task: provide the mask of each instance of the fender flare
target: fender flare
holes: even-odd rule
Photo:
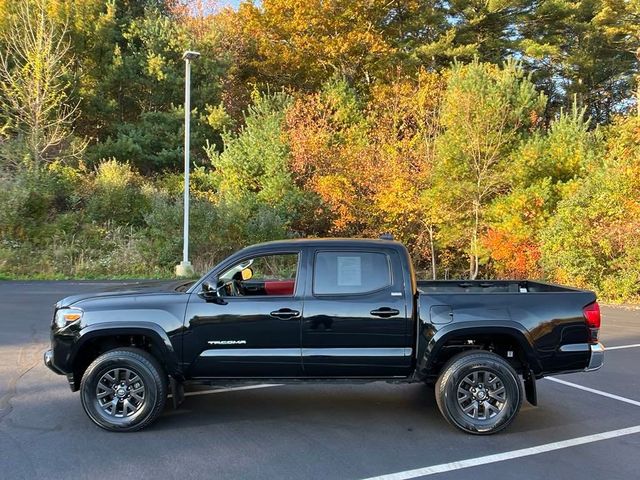
[[[151,322],[103,322],[89,325],[79,331],[79,335],[69,356],[69,364],[73,365],[74,361],[85,345],[96,339],[121,335],[143,335],[148,337],[161,354],[160,362],[166,367],[168,375],[182,377],[182,371],[179,360],[178,355],[175,351],[167,333],[158,324]]]
[[[524,353],[530,370],[537,374],[542,371],[541,365],[528,332],[521,324],[513,321],[501,321],[497,322],[495,321],[452,323],[447,325],[440,329],[428,340],[423,337],[423,339],[428,341],[421,357],[418,361],[418,370],[423,378],[427,376],[432,368],[435,360],[443,347],[450,338],[468,335],[505,335],[513,338]]]

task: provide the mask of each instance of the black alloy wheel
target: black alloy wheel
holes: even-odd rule
[[[457,428],[468,433],[484,435],[496,433],[505,428],[514,420],[523,402],[523,389],[521,380],[515,370],[505,359],[491,352],[477,350],[464,352],[453,357],[444,367],[435,387],[436,401],[441,412],[447,421]]]
[[[83,375],[80,388],[82,405],[89,418],[97,425],[106,430],[124,432],[140,430],[153,422],[163,412],[167,395],[167,375],[157,360],[146,351],[134,348],[120,348],[102,354],[92,362]]]

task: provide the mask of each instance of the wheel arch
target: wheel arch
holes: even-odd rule
[[[541,366],[533,345],[525,328],[515,322],[506,322],[500,325],[482,322],[470,322],[465,325],[453,323],[436,332],[427,342],[422,354],[418,361],[417,374],[424,380],[437,376],[440,370],[449,358],[455,354],[450,352],[444,355],[453,342],[459,341],[483,339],[494,339],[500,342],[511,341],[517,350],[516,354],[520,356],[520,360],[524,366],[535,374],[541,371]],[[466,348],[471,349],[485,349],[475,344],[460,344],[457,352],[462,351]]]
[[[69,355],[69,364],[73,366],[73,378],[70,382],[73,391],[78,390],[84,372],[90,363],[101,354],[115,348],[132,346],[147,351],[157,359],[169,375],[182,379],[182,370],[180,366],[179,358],[166,332],[157,324],[150,322],[106,322],[87,326],[80,331],[80,335]]]

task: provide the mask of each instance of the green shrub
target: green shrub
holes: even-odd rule
[[[144,231],[145,241],[141,246],[142,254],[148,263],[168,269],[172,268],[182,259],[183,235],[183,206],[181,198],[170,197],[160,193],[154,197],[150,210],[145,216],[146,227]],[[224,245],[226,232],[220,228],[217,209],[211,202],[195,198],[190,203],[190,257],[196,271],[203,271],[208,269],[225,254],[231,250]]]
[[[139,226],[143,224],[145,214],[149,211],[150,205],[148,197],[144,194],[142,178],[132,168],[128,163],[121,163],[112,159],[101,162],[96,169],[93,190],[87,201],[87,210],[88,220],[99,223],[112,222],[118,225],[134,225]]]
[[[615,126],[619,129],[608,140],[607,153],[601,164],[593,169],[589,176],[569,183],[564,189],[563,196],[554,215],[542,231],[542,264],[549,278],[558,282],[593,288],[606,299],[616,301],[638,299],[640,293],[640,120],[631,118]]]
[[[66,211],[73,207],[76,201],[74,180],[55,170],[42,169],[44,170],[22,170],[11,178],[7,177],[0,179],[0,238],[5,240],[26,241],[38,241],[46,238],[51,232],[51,224],[59,213]]]

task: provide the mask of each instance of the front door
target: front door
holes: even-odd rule
[[[302,351],[305,376],[320,377],[384,377],[405,376],[410,373],[412,365],[412,343],[408,315],[405,280],[399,256],[394,249],[376,249],[340,250],[316,249],[308,258],[308,269],[312,271],[312,280],[306,289],[304,318],[302,328]]]
[[[305,280],[299,278],[300,252],[257,256],[241,260],[218,277],[218,286],[225,304],[207,302],[196,293],[192,294],[187,308],[186,325],[187,329],[183,342],[185,364],[191,365],[188,375],[193,378],[212,377],[226,378],[277,377],[301,377],[300,325],[303,312],[302,294]]]

